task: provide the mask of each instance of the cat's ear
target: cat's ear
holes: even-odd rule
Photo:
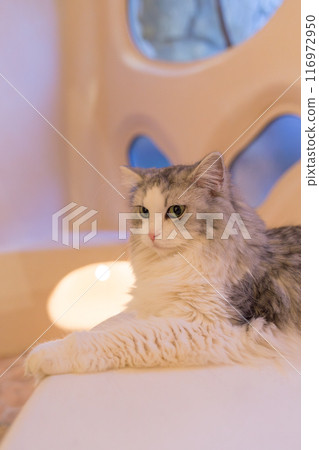
[[[225,175],[225,168],[222,156],[219,152],[213,152],[208,155],[201,160],[196,166],[192,173],[192,176],[197,186],[201,187],[206,188],[212,191],[219,192],[221,191],[224,183]]]
[[[140,173],[139,169],[133,168],[135,169],[125,166],[120,166],[121,176],[121,181],[123,186],[130,189],[132,188],[142,181],[142,177]]]

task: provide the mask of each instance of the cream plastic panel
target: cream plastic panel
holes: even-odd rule
[[[147,134],[168,155],[173,163],[192,163],[213,150],[224,151],[231,146],[225,154],[226,163],[230,162],[238,152],[272,120],[279,115],[289,113],[300,114],[300,85],[299,81],[268,110],[269,106],[300,76],[300,5],[298,0],[286,0],[265,27],[249,40],[217,56],[192,63],[167,63],[150,60],[141,54],[135,46],[130,35],[126,0],[89,2],[71,0],[60,4],[64,47],[64,92],[68,99],[67,106],[66,127],[70,140],[84,152],[110,180],[115,186],[119,187],[119,165],[127,163],[127,150],[132,139],[138,134]],[[81,160],[69,152],[69,186],[74,197],[84,204],[91,198],[101,182],[94,172],[89,173]],[[117,227],[117,212],[125,207],[125,201],[115,192],[107,186],[96,201],[96,208],[105,211],[104,220],[107,227]],[[238,138],[248,127],[252,127],[239,140]],[[252,125],[262,115],[260,119]]]

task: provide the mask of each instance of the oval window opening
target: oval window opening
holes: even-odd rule
[[[282,175],[293,165],[300,160],[301,150],[301,121],[299,117],[291,115],[285,115],[276,119],[267,126],[235,159],[231,165],[230,169],[234,184],[238,186],[245,201],[251,206],[255,208],[259,206],[266,198],[270,191]]]
[[[133,39],[139,50],[147,57],[151,59],[180,62],[194,61],[212,56],[240,43],[251,37],[267,23],[281,4],[283,0],[185,0],[128,0],[128,18]]]

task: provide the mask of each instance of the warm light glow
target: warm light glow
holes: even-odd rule
[[[110,274],[110,271],[108,266],[104,264],[101,264],[97,266],[95,270],[95,277],[101,281],[105,281],[109,278]]]
[[[48,309],[49,315],[52,321],[59,320],[55,323],[59,327],[67,330],[86,329],[90,329],[104,320],[123,311],[126,304],[131,297],[128,293],[129,289],[134,283],[134,276],[129,262],[118,261],[120,262],[109,262],[89,265],[76,270],[70,273],[61,280],[53,292],[48,303]]]

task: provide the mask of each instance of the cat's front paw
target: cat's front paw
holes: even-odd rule
[[[26,360],[25,367],[26,373],[40,379],[47,375],[52,375],[66,373],[70,372],[72,368],[70,359],[67,354],[66,347],[66,342],[63,340],[59,340],[55,341],[40,344],[31,351]]]

